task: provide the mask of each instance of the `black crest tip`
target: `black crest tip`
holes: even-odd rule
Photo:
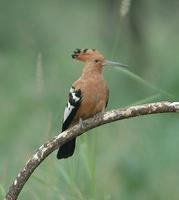
[[[72,57],[73,59],[77,58],[80,53],[81,53],[81,49],[77,48],[73,51]]]
[[[83,50],[83,53],[85,53],[89,50],[87,48]]]
[[[71,55],[74,60],[77,56],[74,54]]]
[[[81,53],[81,49],[77,48],[76,48],[74,52],[75,53]]]

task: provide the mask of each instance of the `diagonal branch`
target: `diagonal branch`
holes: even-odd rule
[[[23,187],[32,174],[33,172],[43,160],[47,158],[48,155],[61,146],[61,145],[75,137],[80,135],[91,129],[101,125],[119,120],[135,117],[142,115],[146,115],[160,113],[175,112],[179,112],[179,102],[158,102],[156,103],[152,103],[141,105],[133,106],[126,108],[118,109],[107,112],[103,114],[99,114],[92,118],[88,119],[83,122],[83,127],[78,126],[80,125],[75,125],[75,126],[54,137],[44,144],[39,148],[36,151],[32,156],[27,162],[24,167],[17,176],[15,180],[9,189],[8,193],[6,195],[4,200],[16,200]]]

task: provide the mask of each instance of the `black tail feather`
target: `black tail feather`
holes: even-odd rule
[[[75,138],[71,140],[61,146],[58,151],[57,156],[58,159],[67,158],[73,155],[75,148],[76,138]]]

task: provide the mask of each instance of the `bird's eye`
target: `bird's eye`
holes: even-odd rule
[[[100,61],[96,59],[96,60],[93,61],[96,63],[98,63]]]

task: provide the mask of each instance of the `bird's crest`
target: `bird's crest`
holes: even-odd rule
[[[74,59],[75,59],[86,62],[87,61],[91,60],[92,59],[99,58],[103,59],[104,58],[103,56],[98,50],[94,49],[86,49],[88,48],[84,49],[80,49],[78,48],[73,52],[72,57]]]

